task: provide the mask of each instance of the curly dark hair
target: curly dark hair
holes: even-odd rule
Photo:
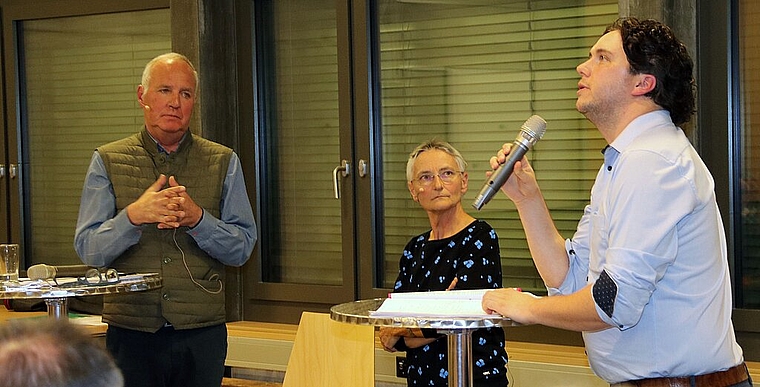
[[[673,122],[677,125],[681,125],[689,121],[695,110],[695,96],[696,86],[693,74],[693,62],[684,44],[677,39],[669,27],[655,20],[650,19],[642,20],[633,17],[619,18],[605,29],[605,34],[617,30],[621,34],[623,48],[633,74],[650,74],[656,78],[656,87],[646,95],[651,97],[656,104],[669,111]]]

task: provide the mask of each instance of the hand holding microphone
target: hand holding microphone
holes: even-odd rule
[[[522,125],[521,130],[514,142],[505,162],[498,167],[484,184],[481,190],[472,205],[475,209],[480,210],[484,205],[490,201],[504,184],[512,173],[514,169],[514,165],[523,158],[527,151],[533,147],[537,141],[542,138],[546,130],[546,121],[538,115],[533,115]]]

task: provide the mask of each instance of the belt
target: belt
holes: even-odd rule
[[[723,371],[719,371],[707,374],[683,377],[671,377],[653,378],[629,381],[620,383],[612,384],[611,387],[707,387],[723,387],[730,386],[749,380],[749,374],[745,363],[743,362],[738,365]]]

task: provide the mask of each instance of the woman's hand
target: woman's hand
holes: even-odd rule
[[[402,333],[401,330],[406,331],[406,329],[398,328],[385,327],[381,327],[379,331],[379,338],[384,350],[388,352],[396,352],[395,345],[400,338]]]
[[[424,338],[421,329],[386,327],[381,327],[379,331],[379,338],[384,350],[390,352],[397,352],[395,345],[401,337],[404,337],[404,342],[408,348],[417,348],[428,344],[436,340],[436,338]]]
[[[405,338],[405,342],[408,348],[418,348],[433,342],[434,341],[438,339],[439,338],[428,338],[421,337],[417,338]]]

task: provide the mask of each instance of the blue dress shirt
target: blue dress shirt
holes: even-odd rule
[[[684,133],[673,124],[667,111],[660,110],[635,118],[604,152],[605,160],[592,188],[590,204],[586,207],[574,237],[565,242],[571,269],[561,287],[548,289],[550,294],[568,294],[595,283],[594,296],[598,315],[613,328],[583,333],[590,365],[597,375],[611,383],[646,378],[704,374],[733,367],[742,361],[742,351],[736,342],[731,318],[732,300],[725,234],[715,197],[713,178]],[[604,282],[604,288],[597,293],[597,281]]]
[[[85,179],[75,236],[75,248],[80,258],[85,264],[96,267],[106,267],[131,246],[139,242],[141,235],[141,228],[132,224],[126,215],[126,209],[116,213],[115,197],[112,186],[99,153],[95,150]],[[187,230],[201,249],[205,251],[212,257],[229,266],[242,266],[249,258],[257,239],[257,230],[238,156],[233,152],[229,164],[223,186],[219,220],[204,210],[200,222],[194,227]]]

